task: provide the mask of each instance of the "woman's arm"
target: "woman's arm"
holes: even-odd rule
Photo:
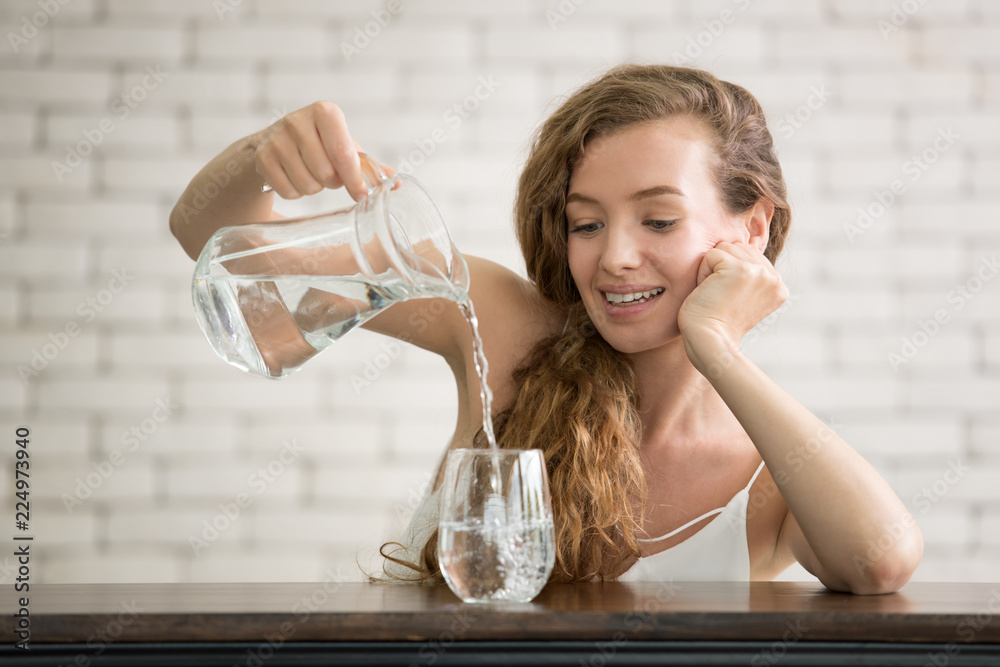
[[[915,521],[890,486],[866,460],[741,353],[738,343],[746,332],[787,298],[788,292],[776,270],[762,254],[747,244],[721,243],[707,253],[699,270],[698,285],[682,305],[678,319],[689,360],[711,383],[759,450],[789,509],[779,534],[776,556],[789,552],[830,589],[863,594],[894,592],[907,582],[917,567],[923,552],[923,537]]]
[[[721,346],[703,358],[710,360],[703,371],[755,444],[789,508],[778,537],[776,553],[789,550],[804,567],[832,590],[864,594],[888,593],[897,590],[909,580],[923,556],[923,537],[915,521],[891,487],[868,462],[816,416],[785,391],[736,348]]]
[[[329,188],[345,187],[356,201],[367,195],[357,144],[350,135],[342,111],[330,102],[317,102],[289,114],[266,129],[235,142],[196,174],[170,214],[170,228],[191,259],[197,259],[211,235],[222,227],[280,218],[272,210],[275,192],[285,199],[294,199]],[[470,278],[470,290],[483,330],[482,335],[490,354],[497,377],[503,376],[506,353],[548,334],[565,319],[525,281],[509,270],[485,260],[467,256]],[[408,342],[443,356],[453,368],[462,368],[471,356],[471,338],[468,324],[455,303],[444,299],[415,299],[393,305],[360,326]],[[257,329],[252,331],[270,368],[278,368],[297,363],[315,351],[302,338],[294,318],[302,324],[320,326],[336,307],[339,298],[315,289],[309,291],[294,314],[284,309],[272,309]],[[252,272],[251,263],[259,262],[258,272],[265,275],[282,272],[279,266],[267,266],[269,261],[319,274],[353,273],[354,253],[333,251],[320,256],[302,249],[287,249],[280,252],[231,260],[238,272]],[[246,243],[269,244],[268,239],[246,236]],[[377,265],[381,260],[376,247],[366,257]],[[261,193],[264,182],[274,187],[274,193]],[[383,169],[390,175],[396,172],[383,164]]]
[[[221,227],[266,221],[282,217],[273,213],[274,192],[286,200],[320,192],[324,188],[334,189],[344,186],[356,201],[366,194],[358,152],[362,149],[350,135],[343,113],[334,103],[320,101],[290,113],[263,130],[235,142],[206,165],[194,178],[179,199],[170,215],[170,230],[190,257],[196,260],[208,239]],[[273,192],[263,193],[260,188],[266,183],[273,187]]]
[[[255,171],[255,154],[260,141],[259,133],[237,140],[206,165],[192,180],[175,205],[170,215],[170,230],[190,258],[196,261],[205,244],[215,231],[226,226],[265,221],[271,219],[274,196],[272,192],[262,193],[263,178]]]

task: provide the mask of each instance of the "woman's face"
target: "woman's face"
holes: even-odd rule
[[[593,324],[608,343],[621,352],[633,353],[658,347],[680,336],[676,318],[682,302],[696,286],[697,273],[704,255],[720,241],[746,241],[750,237],[742,216],[729,214],[723,206],[709,167],[712,150],[705,128],[688,116],[635,125],[613,135],[592,139],[570,177],[566,209],[569,268]]]

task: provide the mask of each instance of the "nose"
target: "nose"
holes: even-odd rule
[[[618,225],[609,225],[609,229],[605,237],[605,244],[601,258],[601,268],[609,274],[617,275],[626,270],[638,268],[642,261],[642,253],[641,242],[627,225],[620,224]]]

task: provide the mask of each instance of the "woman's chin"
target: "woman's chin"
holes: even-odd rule
[[[613,331],[605,332],[598,328],[598,332],[611,347],[622,354],[637,354],[661,348],[668,345],[682,343],[682,339],[678,329],[674,325],[673,332],[659,332],[656,336],[644,335],[630,335],[626,333]]]

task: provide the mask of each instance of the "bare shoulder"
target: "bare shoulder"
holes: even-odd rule
[[[490,364],[505,365],[502,359],[518,355],[522,348],[530,349],[539,339],[559,332],[566,314],[539,293],[533,284],[504,266],[483,258],[466,256],[469,271],[470,295],[479,323],[479,329]],[[362,325],[366,329],[406,341],[445,357],[451,363],[471,359],[471,335],[468,323],[456,303],[447,299],[415,299],[394,305]]]
[[[507,268],[488,260],[472,257],[469,262],[470,274],[470,296],[473,302],[484,343],[489,339],[493,345],[495,354],[521,356],[541,339],[559,332],[564,324],[566,315],[565,311],[543,297],[532,283]]]

